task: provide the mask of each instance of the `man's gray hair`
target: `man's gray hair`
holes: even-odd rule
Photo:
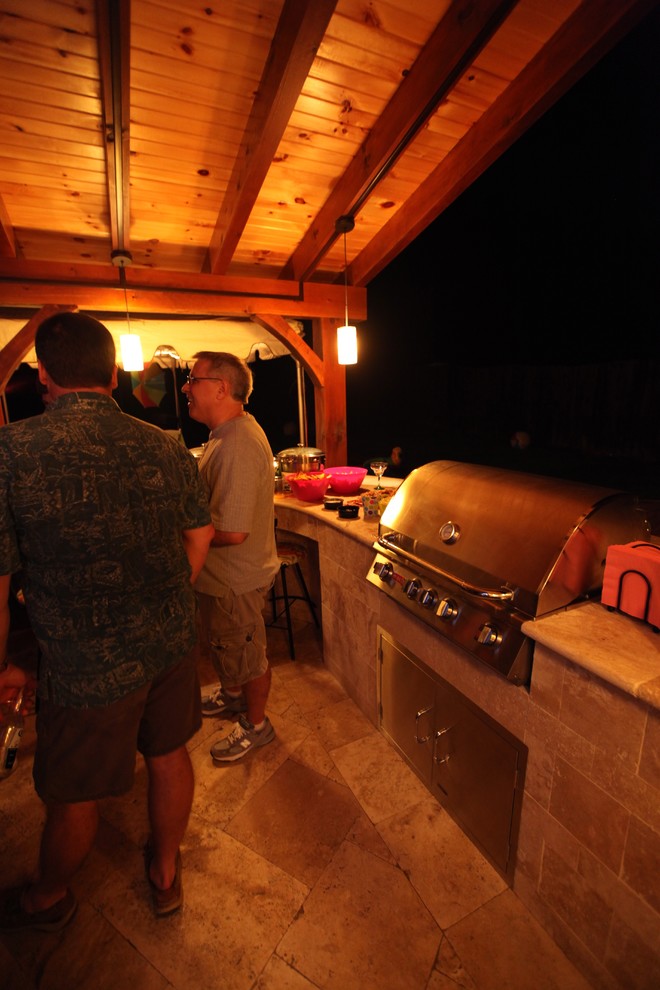
[[[200,351],[192,356],[197,360],[202,360],[209,363],[211,370],[230,384],[231,395],[234,400],[246,404],[253,389],[253,378],[252,373],[246,362],[237,356],[228,352]]]

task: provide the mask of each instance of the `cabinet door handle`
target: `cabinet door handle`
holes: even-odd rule
[[[424,744],[431,738],[430,734],[420,737],[418,730],[419,720],[425,715],[433,710],[433,705],[428,708],[420,710],[416,713],[415,724],[415,741],[419,744]]]
[[[451,730],[452,726],[447,726],[436,731],[434,735],[434,755],[433,757],[434,761],[437,765],[446,764],[450,759],[450,754],[448,753],[442,757],[438,757],[437,752],[438,739],[442,736],[446,734]]]

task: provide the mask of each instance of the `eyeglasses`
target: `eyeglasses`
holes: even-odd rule
[[[194,376],[189,373],[186,379],[186,384],[192,386],[196,383],[200,381],[221,381],[222,379],[215,377],[202,377]]]

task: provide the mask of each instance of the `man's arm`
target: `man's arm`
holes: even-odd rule
[[[9,664],[6,659],[10,626],[10,616],[9,601],[11,574],[0,575],[0,702],[11,700],[17,696],[19,690],[25,686],[30,679],[25,671],[13,664]]]
[[[7,649],[10,626],[10,619],[9,600],[11,576],[9,573],[5,575],[0,575],[0,672],[7,666]]]
[[[192,529],[186,529],[182,531],[183,544],[191,569],[191,583],[194,583],[200,573],[216,531],[210,522],[208,525]]]
[[[217,547],[223,547],[235,545],[238,545],[244,542],[249,534],[246,532],[235,532],[214,530],[214,535],[210,546]]]

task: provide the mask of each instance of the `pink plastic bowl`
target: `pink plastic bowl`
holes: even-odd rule
[[[326,473],[331,476],[330,486],[332,491],[339,495],[348,495],[357,494],[367,473],[367,469],[360,467],[341,466],[326,469]]]
[[[309,502],[322,502],[330,483],[330,475],[327,473],[306,473],[288,474],[285,477],[290,486],[293,493],[298,499]]]

